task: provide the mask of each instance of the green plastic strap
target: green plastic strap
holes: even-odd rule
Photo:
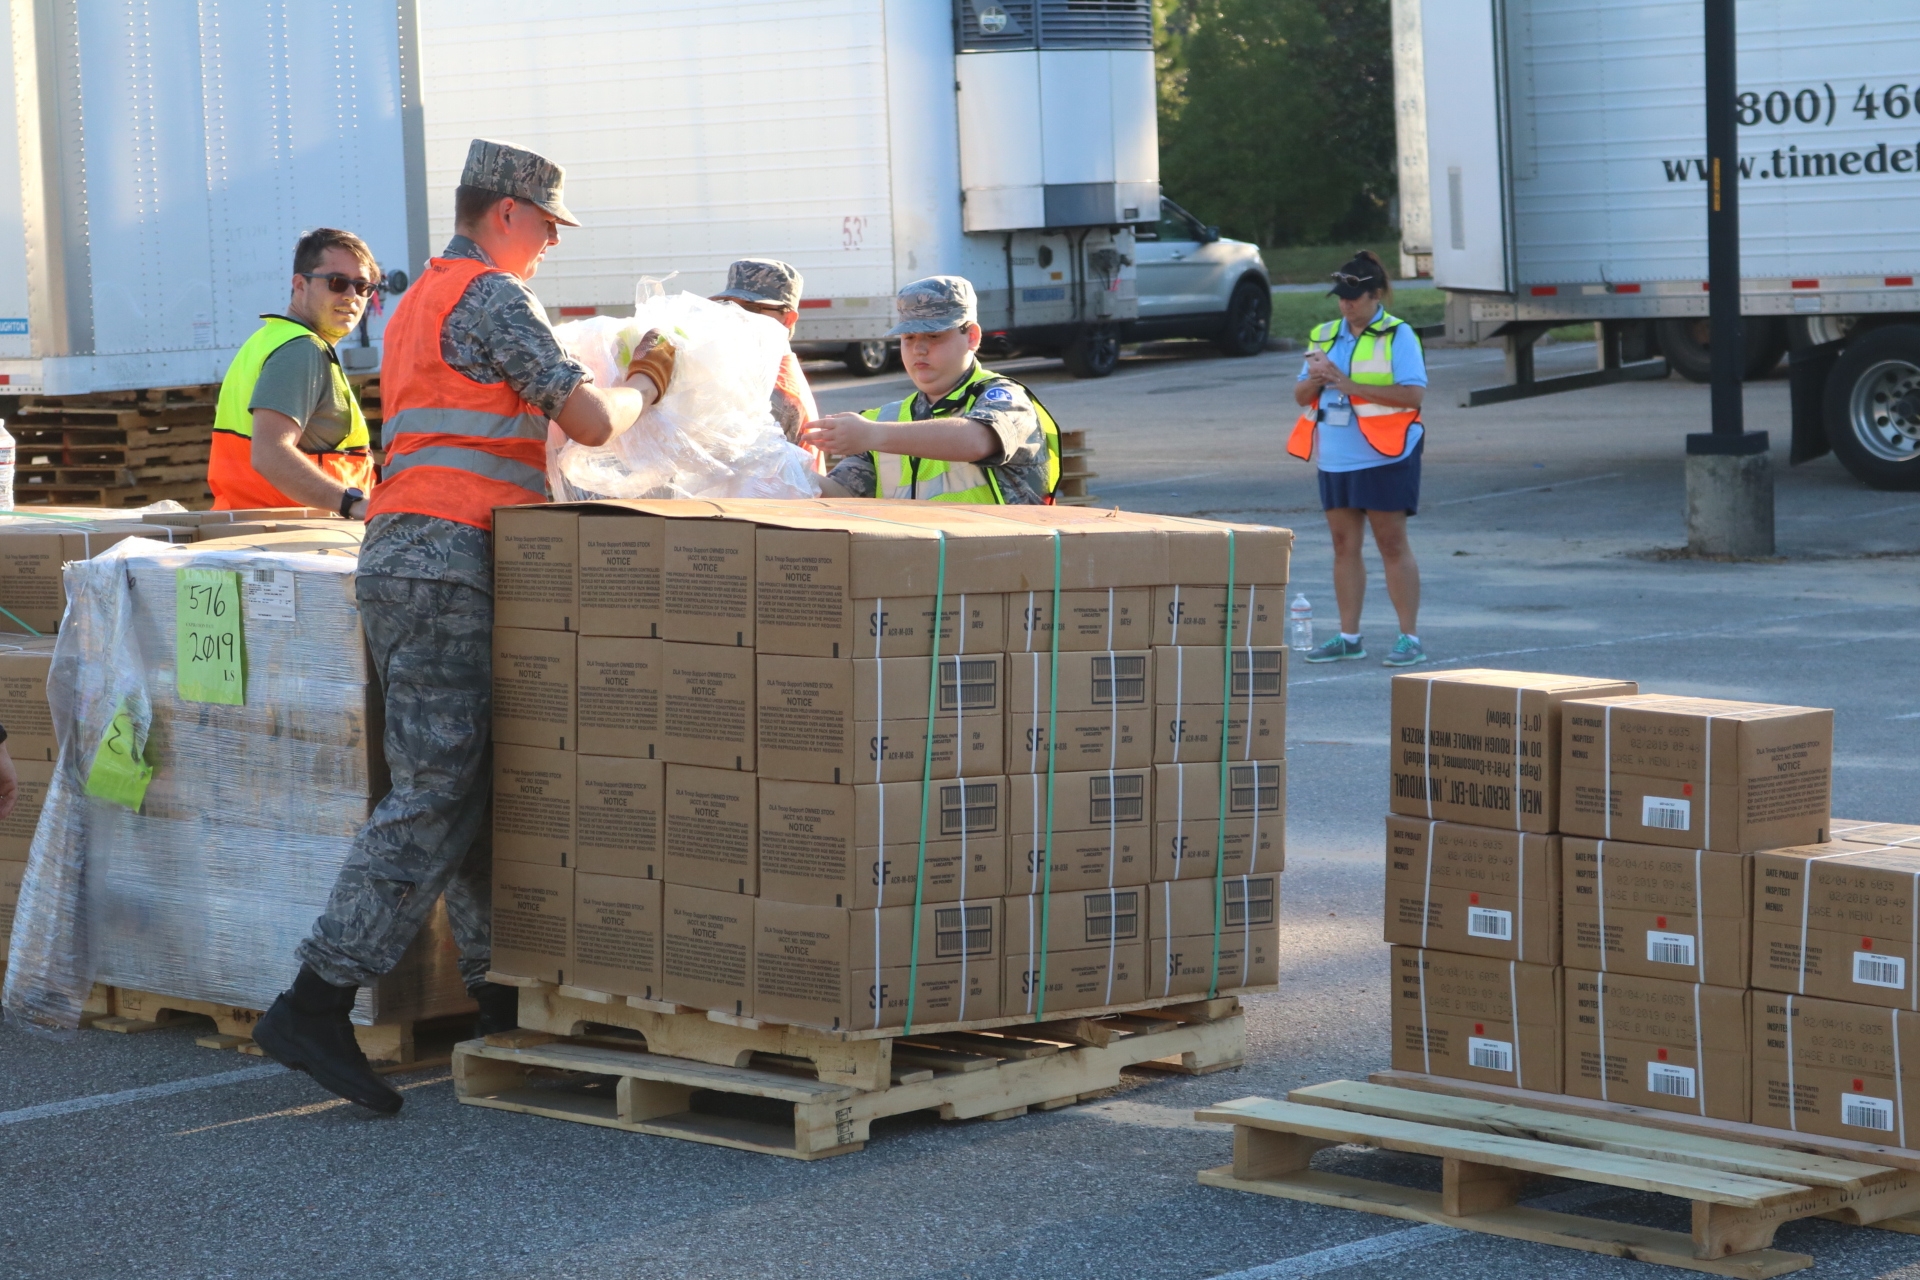
[[[1048,726],[1045,747],[1047,759],[1046,810],[1044,839],[1042,846],[1044,862],[1039,963],[1037,969],[1038,997],[1035,1020],[1044,1020],[1048,953],[1051,880],[1051,846],[1054,833],[1057,713],[1059,664],[1060,606],[1062,567],[1062,544],[1060,530],[1052,529],[1053,545],[1053,586],[1049,618],[1051,637]]]
[[[922,787],[912,926],[908,995],[903,1034],[911,1034],[917,995],[917,973],[925,879],[925,864],[931,791],[932,751],[939,684],[941,624],[944,613],[944,594],[947,563],[947,539],[945,530],[939,532],[935,611],[933,618],[928,700],[923,754]],[[966,944],[965,902],[961,906],[961,944],[963,956]],[[962,822],[964,827],[965,806],[963,797]],[[964,619],[957,619],[957,626],[964,626]]]
[[[0,606],[0,612],[17,624],[27,632],[36,637],[40,637],[44,634],[39,632],[10,611]]]
[[[1224,919],[1224,872],[1229,786],[1229,759],[1228,748],[1230,715],[1233,704],[1231,674],[1233,614],[1236,567],[1235,532],[1230,527],[1227,531],[1227,575],[1226,604],[1223,620],[1223,716],[1220,746],[1219,805],[1215,857],[1216,862],[1213,943],[1209,999],[1218,995],[1221,938]],[[1256,767],[1256,806],[1258,800]]]

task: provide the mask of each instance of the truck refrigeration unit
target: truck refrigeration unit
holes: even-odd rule
[[[43,398],[216,383],[261,314],[285,306],[292,244],[303,229],[333,224],[365,237],[398,293],[451,232],[452,194],[470,137],[508,138],[564,164],[569,203],[584,223],[544,265],[533,286],[555,319],[631,308],[638,277],[672,278],[668,288],[717,293],[732,258],[767,255],[793,262],[807,277],[798,341],[828,345],[864,373],[880,370],[896,288],[925,274],[960,273],[975,282],[990,349],[1058,352],[1079,375],[1107,374],[1138,315],[1134,227],[1160,223],[1151,0],[769,0],[720,6],[676,0],[531,6],[499,0],[337,0],[325,5],[264,5],[245,0],[162,5],[131,0],[35,0],[0,7],[0,131],[19,139],[18,165],[0,164],[0,418],[21,395]],[[390,297],[342,347],[349,372],[375,373]]]
[[[1665,371],[1650,347],[1686,377],[1707,379],[1703,8],[1698,0],[1423,0],[1417,15],[1425,92],[1401,95],[1402,167],[1421,165],[1417,147],[1407,147],[1411,116],[1424,115],[1426,223],[1435,282],[1449,292],[1448,333],[1458,341],[1505,337],[1510,385],[1475,394],[1478,402]],[[1920,22],[1912,0],[1741,0],[1738,44],[1742,293],[1748,377],[1767,374],[1790,349],[1793,462],[1833,452],[1856,477],[1877,488],[1920,489]],[[1531,344],[1549,328],[1588,321],[1602,324],[1600,370],[1563,379],[1532,380]]]

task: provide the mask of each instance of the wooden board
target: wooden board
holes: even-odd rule
[[[189,1018],[211,1020],[215,1033],[196,1038],[196,1044],[261,1056],[252,1039],[252,1030],[262,1011],[199,1000],[121,988],[96,988],[105,992],[106,1013],[91,1016],[86,1025],[95,1029],[124,1034],[139,1034],[178,1025]],[[414,1065],[424,1062],[416,1032],[458,1022],[470,1028],[471,1014],[457,1018],[354,1026],[356,1040],[370,1061]],[[437,1057],[446,1054],[445,1039],[441,1038]]]
[[[1681,1113],[1453,1079],[1411,1072],[1385,1071],[1370,1074],[1369,1082],[1422,1092],[1510,1103],[1540,1110],[1623,1120],[1649,1128],[1719,1137],[1900,1169],[1920,1173],[1920,1151],[1854,1140],[1787,1131],[1749,1123],[1690,1116]]]
[[[933,1109],[944,1119],[1011,1119],[1030,1110],[1070,1105],[1118,1086],[1121,1071],[1173,1052],[1212,1066],[1236,1065],[1244,1059],[1244,1018],[1237,1014],[1152,1032],[1112,1031],[1105,1046],[1050,1045],[1052,1052],[1003,1056],[902,1041],[851,1041],[847,1046],[861,1052],[885,1050],[890,1070],[872,1086],[779,1070],[696,1061],[599,1039],[525,1040],[529,1033],[462,1043],[454,1052],[455,1093],[463,1103],[810,1160],[861,1150],[875,1118]],[[753,1099],[756,1105],[729,1110],[714,1098]],[[613,1089],[589,1085],[594,1078],[615,1081]],[[968,1042],[993,1039],[982,1033]]]

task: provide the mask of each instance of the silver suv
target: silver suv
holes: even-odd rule
[[[1159,222],[1134,229],[1139,318],[1122,327],[1122,341],[1134,342],[1162,338],[1210,338],[1224,354],[1249,357],[1265,349],[1272,307],[1271,284],[1257,245],[1221,237],[1216,227],[1205,225],[1179,205],[1162,196]]]

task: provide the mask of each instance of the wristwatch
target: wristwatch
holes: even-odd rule
[[[344,490],[339,506],[339,513],[342,518],[351,518],[350,512],[352,507],[355,503],[363,500],[366,496],[363,490],[357,487],[349,487]]]

